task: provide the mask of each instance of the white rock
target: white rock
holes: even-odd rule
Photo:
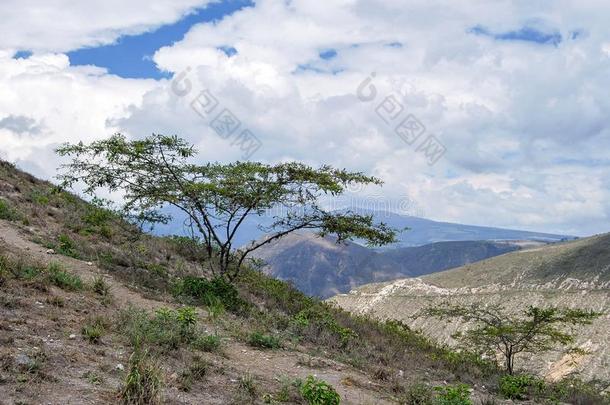
[[[76,337],[76,335],[74,334],[70,334],[69,337],[69,339],[75,339]]]
[[[87,262],[86,264],[89,266],[93,266],[93,262]]]
[[[55,253],[54,249],[49,249],[45,252],[50,255],[56,254]]]
[[[120,363],[116,365],[115,369],[121,371],[123,371],[125,368],[123,364]]]

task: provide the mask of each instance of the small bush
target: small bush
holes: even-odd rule
[[[197,337],[193,343],[193,346],[197,349],[206,352],[213,352],[218,351],[221,345],[221,340],[219,336],[215,335],[205,335]]]
[[[157,404],[161,404],[161,390],[162,382],[160,369],[156,363],[149,358],[147,353],[141,353],[137,351],[131,355],[130,359],[129,370],[126,376],[124,384],[120,393],[122,403],[132,405]]]
[[[408,388],[402,397],[400,403],[407,405],[434,405],[434,392],[431,387],[421,383],[412,385]]]
[[[209,368],[209,363],[202,359],[198,357],[194,357],[188,369],[185,370],[180,374],[178,382],[179,382],[179,388],[183,391],[187,392],[191,389],[193,382],[202,380],[208,372]]]
[[[238,383],[239,388],[249,396],[251,397],[255,397],[257,393],[257,390],[256,383],[252,375],[248,374],[245,375],[239,378]]]
[[[455,385],[450,385],[443,387],[434,387],[438,395],[436,399],[435,404],[440,405],[472,405],[473,403],[470,398],[470,393],[468,385],[462,384]]]
[[[9,203],[5,200],[4,199],[0,199],[0,219],[4,220],[13,221],[17,220],[21,217],[20,216],[14,209],[10,207]]]
[[[57,249],[57,252],[65,256],[76,258],[80,258],[76,248],[75,244],[69,236],[63,234],[58,237],[58,241],[56,249]]]
[[[87,321],[81,330],[82,335],[84,339],[91,343],[96,344],[100,342],[101,338],[104,334],[108,323],[104,319],[100,317],[96,317]]]
[[[82,290],[83,288],[83,284],[82,280],[78,275],[72,274],[63,270],[59,264],[55,263],[51,263],[48,267],[48,278],[51,283],[56,286],[62,289],[71,291]]]
[[[301,386],[300,391],[304,399],[311,405],[340,405],[340,396],[332,386],[326,382],[318,379],[310,375]]]
[[[94,280],[91,288],[92,288],[93,291],[101,296],[105,297],[110,295],[110,286],[105,280],[103,276],[97,276]]]
[[[281,348],[281,343],[280,339],[274,336],[268,335],[263,334],[259,332],[254,332],[248,337],[248,342],[251,346],[260,348],[269,349],[276,349]]]
[[[184,307],[175,311],[171,309],[165,308],[158,309],[153,316],[149,316],[146,311],[132,308],[121,311],[117,323],[118,330],[127,336],[133,346],[138,347],[143,344],[149,344],[155,346],[159,346],[164,349],[174,350],[184,343],[190,343],[196,338],[196,313],[194,309],[189,307]]]
[[[515,399],[522,400],[527,398],[530,386],[532,385],[535,379],[528,375],[506,375],[500,378],[499,385],[500,394],[505,397],[509,399]]]
[[[199,277],[193,277],[189,276],[175,283],[174,288],[174,294],[178,296],[186,296],[196,299],[200,303],[207,306],[212,305],[218,301],[222,302],[225,308],[234,313],[242,313],[250,306],[240,297],[236,288],[231,284],[221,278],[217,278],[210,280]]]

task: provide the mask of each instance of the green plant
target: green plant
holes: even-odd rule
[[[14,209],[10,207],[9,203],[5,200],[4,199],[0,199],[0,219],[4,220],[13,221],[19,219],[19,215],[18,214]]]
[[[281,342],[279,338],[271,335],[266,335],[259,332],[254,332],[250,334],[248,340],[248,344],[254,347],[262,348],[267,349],[276,349],[281,348]]]
[[[247,374],[245,375],[240,377],[238,381],[238,385],[241,390],[251,397],[255,397],[257,393],[257,388],[256,383],[254,378],[251,374]]]
[[[83,284],[82,280],[78,275],[72,274],[62,269],[58,263],[53,262],[49,264],[48,269],[48,273],[47,275],[50,282],[56,286],[62,289],[71,291],[82,290],[83,288]]]
[[[437,391],[437,396],[435,404],[440,405],[471,405],[473,404],[470,398],[470,391],[468,385],[462,384],[457,384],[455,385],[449,385],[442,387],[437,387],[433,388]]]
[[[179,388],[184,391],[188,392],[191,388],[194,381],[201,381],[205,376],[208,372],[209,368],[209,364],[204,360],[200,358],[195,356],[192,360],[188,369],[182,371],[179,377]]]
[[[91,287],[94,292],[104,297],[109,296],[111,287],[110,286],[105,280],[103,276],[99,276],[95,277]]]
[[[400,403],[406,405],[433,405],[434,401],[434,392],[432,388],[425,384],[419,383],[418,384],[414,384],[408,387],[404,394],[399,398],[401,399]]]
[[[65,256],[76,258],[79,258],[79,256],[74,243],[70,237],[64,234],[63,234],[58,237],[57,252]]]
[[[83,326],[81,330],[82,335],[84,339],[91,343],[96,344],[100,342],[102,336],[104,335],[107,323],[104,319],[100,317],[96,317],[87,321]]]
[[[544,381],[535,377],[528,375],[505,375],[499,379],[499,389],[501,395],[509,399],[515,399],[520,400],[527,399],[529,395],[530,389],[534,388],[538,393],[544,390]]]
[[[332,386],[325,381],[317,379],[313,376],[309,375],[305,380],[300,389],[301,394],[306,401],[311,405],[336,405],[340,404],[340,396]]]
[[[193,346],[197,349],[206,352],[213,352],[218,351],[221,345],[221,338],[217,335],[203,335],[197,337],[193,343]]]
[[[161,388],[162,384],[161,371],[155,361],[151,359],[147,353],[136,350],[130,357],[129,370],[126,376],[120,395],[122,403],[130,405],[146,405],[151,404],[153,405],[161,403]]]
[[[188,276],[175,282],[173,290],[175,296],[185,296],[194,298],[200,303],[209,307],[218,307],[219,302],[229,310],[236,313],[244,312],[249,306],[239,295],[239,293],[235,287],[222,278],[214,278],[210,280],[204,278]]]

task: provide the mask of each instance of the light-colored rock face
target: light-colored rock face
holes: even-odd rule
[[[370,315],[382,319],[395,319],[403,321],[413,328],[442,343],[455,345],[456,341],[450,337],[456,332],[469,326],[458,321],[448,322],[432,318],[414,317],[423,309],[429,306],[437,306],[446,303],[466,305],[482,301],[489,304],[500,304],[513,313],[524,310],[528,305],[541,306],[555,306],[590,309],[606,313],[590,325],[578,328],[575,346],[585,350],[591,354],[583,356],[567,355],[562,351],[556,351],[537,356],[523,355],[516,362],[517,366],[522,365],[528,370],[551,379],[557,379],[572,373],[577,373],[584,379],[599,379],[610,380],[610,291],[606,289],[561,289],[547,288],[543,285],[534,286],[530,289],[513,289],[496,287],[467,289],[463,288],[443,288],[428,284],[420,279],[407,279],[383,285],[372,286],[333,297],[331,301],[351,312]]]
[[[474,303],[499,304],[511,313],[516,314],[530,306],[552,306],[587,309],[605,313],[590,325],[578,327],[575,331],[577,337],[574,346],[587,351],[586,355],[567,355],[565,349],[534,356],[524,354],[517,358],[516,365],[553,380],[575,373],[585,380],[595,379],[610,380],[610,259],[610,235],[605,235],[569,243],[510,253],[467,266],[419,278],[405,279],[387,283],[369,284],[347,294],[334,296],[331,301],[351,312],[370,315],[382,319],[397,319],[439,342],[453,345],[457,343],[451,336],[459,330],[467,329],[470,325],[459,321],[447,322],[435,318],[417,317],[422,309],[447,303],[466,305]]]

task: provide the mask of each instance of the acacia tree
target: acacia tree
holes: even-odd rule
[[[498,305],[486,306],[478,303],[468,306],[446,304],[425,309],[422,314],[443,319],[460,319],[464,321],[474,323],[473,327],[463,332],[459,332],[453,336],[475,352],[495,357],[498,352],[503,354],[505,371],[509,374],[513,374],[515,357],[521,353],[540,353],[549,351],[560,345],[567,345],[574,342],[574,336],[569,327],[589,324],[602,313],[578,309],[563,309],[555,307],[542,308],[531,306],[516,315],[511,315],[502,307]]]
[[[199,165],[192,162],[197,153],[193,146],[176,136],[153,135],[142,140],[128,140],[124,135],[116,134],[108,139],[86,144],[66,144],[57,149],[58,154],[72,158],[69,163],[62,165],[58,177],[63,187],[71,187],[78,183],[84,183],[84,193],[94,196],[101,189],[122,193],[124,202],[120,211],[127,217],[149,222],[168,222],[172,218],[162,213],[164,207],[173,206],[186,216],[188,223],[196,232],[191,235],[203,244],[212,273],[232,281],[239,273],[241,266],[248,255],[261,247],[297,230],[308,229],[316,230],[320,235],[335,234],[338,240],[362,239],[373,245],[383,245],[395,241],[395,231],[382,223],[374,224],[372,216],[349,212],[329,212],[320,206],[320,197],[341,195],[351,184],[383,184],[379,179],[356,172],[351,172],[326,166],[315,168],[296,162],[271,165],[254,162],[238,162],[229,164],[211,163]],[[237,234],[248,217],[261,216],[271,210],[277,210],[281,213],[274,216],[271,225],[261,228],[267,235],[265,239],[254,241],[236,251],[234,244]]]

